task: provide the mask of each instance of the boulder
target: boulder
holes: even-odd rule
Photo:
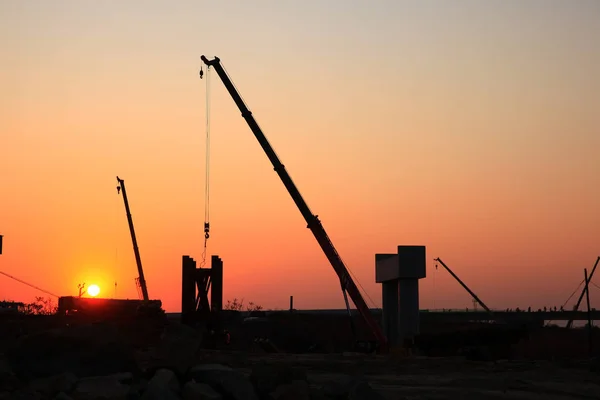
[[[252,368],[249,380],[254,386],[260,398],[264,398],[281,385],[290,384],[294,381],[307,381],[307,376],[305,371],[298,368],[287,366],[261,365],[257,365]]]
[[[219,393],[215,391],[212,387],[206,384],[198,383],[193,380],[185,384],[183,388],[182,394],[183,400],[223,400],[223,396]]]
[[[252,384],[249,379],[245,377],[242,373],[224,365],[216,364],[201,364],[191,368],[189,372],[189,379],[193,379],[197,382],[207,384],[217,390],[227,398],[228,397],[234,400],[260,400]]]
[[[74,400],[128,400],[128,395],[130,392],[129,384],[123,383],[129,381],[131,377],[125,374],[115,374],[115,375],[91,377],[85,378],[78,382],[72,392],[71,395]]]
[[[270,395],[271,399],[276,400],[311,400],[311,394],[310,387],[307,381],[303,380],[295,380],[290,383],[285,384],[281,385],[274,390]]]
[[[144,400],[155,400],[163,399],[167,400],[172,399],[179,399],[178,395],[181,390],[179,380],[174,372],[168,369],[158,369],[148,383],[141,397]]]

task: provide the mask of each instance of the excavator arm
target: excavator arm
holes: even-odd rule
[[[251,130],[272,164],[274,168],[305,220],[309,228],[338,276],[343,290],[347,292],[362,317],[373,333],[380,346],[380,351],[384,352],[388,350],[388,341],[372,314],[359,290],[317,216],[313,214],[282,163],[249,110],[226,72],[222,66],[218,57],[208,60],[205,56],[201,56],[201,60],[209,67],[213,67],[236,104]]]

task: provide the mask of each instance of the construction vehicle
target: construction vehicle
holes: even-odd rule
[[[128,201],[124,180],[116,176],[118,184],[117,189],[117,193],[122,192],[130,233],[131,235],[134,253],[139,276],[136,279],[136,283],[138,290],[138,294],[141,294],[142,300],[149,301],[149,297],[140,255],[133,222]]]
[[[109,319],[121,318],[128,319],[139,316],[154,315],[162,315],[162,302],[159,300],[150,300],[146,301],[142,300],[126,299],[91,298],[87,297],[67,296],[59,297],[58,304],[58,314],[63,315],[81,315],[87,317],[92,317],[104,320]]]
[[[352,319],[348,296],[349,295],[361,316],[374,335],[380,352],[388,352],[388,341],[382,330],[372,314],[339,254],[330,239],[317,215],[313,214],[267,139],[221,64],[219,57],[214,57],[211,61],[202,54],[201,59],[208,69],[213,67],[236,104],[251,130],[269,159],[285,187],[307,223],[307,227],[310,229],[340,280],[342,290],[348,313]],[[200,77],[204,74],[201,70]]]

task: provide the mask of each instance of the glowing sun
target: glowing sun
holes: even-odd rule
[[[87,293],[92,297],[96,297],[100,293],[100,289],[98,285],[92,284],[94,285],[90,285],[87,289]]]

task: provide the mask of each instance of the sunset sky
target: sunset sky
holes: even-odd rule
[[[172,312],[180,309],[181,255],[200,259],[203,247],[206,81],[198,78],[201,54],[220,59],[314,213],[319,216],[340,254],[366,291],[369,306],[381,306],[381,289],[374,281],[374,254],[394,251],[399,244],[426,244],[428,259],[441,257],[491,308],[561,306],[600,254],[600,2],[594,0],[382,1],[317,0],[301,1],[28,1],[0,1],[0,234],[5,235],[0,270],[59,295],[76,295],[78,283],[98,284],[104,297],[137,298],[134,280],[137,274],[122,198],[116,192],[116,174],[125,180],[150,294]],[[207,253],[223,257],[225,274],[224,299],[243,298],[268,308],[286,308],[292,294],[297,308],[343,308],[339,281],[275,172],[216,74],[211,74],[211,236]],[[427,278],[421,281],[422,308],[473,307],[469,296],[446,272],[429,262]],[[29,301],[42,293],[0,275],[0,299]],[[591,289],[594,306],[600,307],[600,289]]]

